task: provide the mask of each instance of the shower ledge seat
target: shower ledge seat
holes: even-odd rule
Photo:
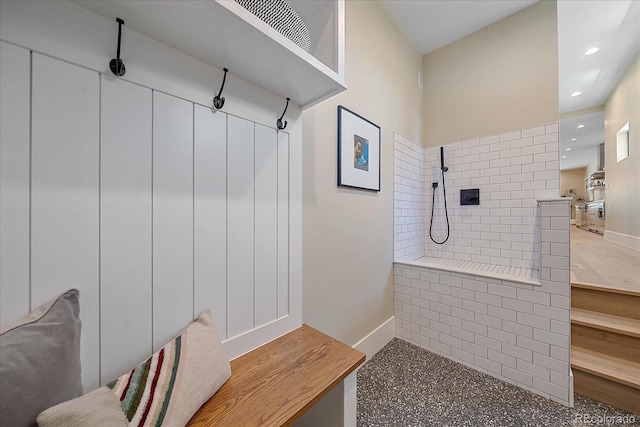
[[[497,265],[445,258],[429,257],[423,257],[415,260],[395,260],[394,263],[403,265],[414,266],[465,274],[496,279],[505,281],[541,286],[539,271],[532,269]]]

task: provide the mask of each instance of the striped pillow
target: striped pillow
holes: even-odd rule
[[[82,397],[60,404],[41,413],[36,420],[41,427],[57,426],[119,425],[126,426],[137,426],[186,425],[196,411],[224,384],[231,374],[229,361],[226,357],[212,321],[211,312],[207,310],[201,314],[197,320],[189,325],[181,334],[131,371],[103,387]]]
[[[111,390],[119,401],[122,410],[130,424],[143,426],[148,425],[161,425],[166,415],[179,370],[182,347],[182,335],[176,338],[147,360],[131,371],[105,386]]]

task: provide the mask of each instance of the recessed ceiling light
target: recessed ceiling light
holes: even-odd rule
[[[571,96],[574,97],[578,96],[582,94],[582,92],[578,91],[576,91],[572,93]]]
[[[568,157],[566,156],[562,156],[562,159],[566,159]]]
[[[578,139],[574,138],[570,140],[572,141],[572,142],[577,140]]]
[[[566,151],[571,151],[571,148],[566,148]]]
[[[584,52],[584,55],[591,55],[599,51],[599,48],[597,47],[593,47]]]
[[[586,126],[582,124],[581,124],[576,127],[579,129],[583,128]]]

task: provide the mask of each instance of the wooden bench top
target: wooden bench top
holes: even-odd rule
[[[366,360],[364,354],[306,325],[302,326],[231,361],[232,376],[209,401],[205,403],[189,422],[188,426],[194,427],[209,426],[289,426],[334,387],[342,381]]]

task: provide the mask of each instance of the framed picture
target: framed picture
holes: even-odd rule
[[[338,185],[374,191],[380,191],[380,146],[381,134],[380,127],[354,112],[340,105],[338,109]]]

